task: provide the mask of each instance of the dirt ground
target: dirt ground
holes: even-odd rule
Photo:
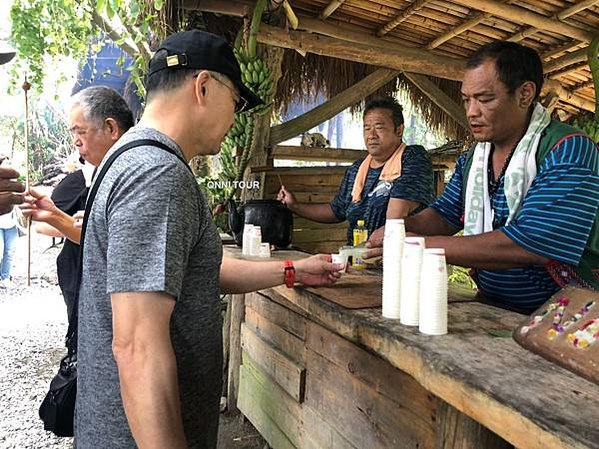
[[[65,351],[63,341],[67,326],[66,311],[57,283],[55,261],[61,248],[52,245],[52,238],[32,234],[31,285],[27,287],[27,237],[19,238],[14,271],[15,288],[0,290],[0,449],[46,449],[50,448],[65,449],[72,447],[72,438],[59,438],[43,430],[37,411],[48,385],[58,366],[58,362]],[[238,415],[233,417],[224,412],[221,416],[218,449],[262,449],[268,446],[249,422]]]

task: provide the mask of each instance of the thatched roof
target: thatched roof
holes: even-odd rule
[[[561,111],[562,118],[586,110],[594,110],[595,96],[591,73],[586,58],[586,48],[599,29],[599,1],[545,0],[344,0],[294,0],[289,3],[299,18],[298,31],[285,30],[293,42],[320,36],[322,41],[333,39],[337,42],[346,42],[349,47],[366,44],[375,52],[380,48],[411,48],[422,52],[433,61],[438,57],[441,65],[454,60],[457,67],[480,46],[494,40],[514,40],[533,48],[541,54],[546,67],[546,78],[552,82],[559,99],[555,111]],[[296,44],[287,42],[280,45],[287,48],[283,64],[284,72],[277,91],[277,104],[282,108],[316,90],[330,98],[356,83],[378,67],[364,63],[334,58],[327,49],[303,56],[291,48]],[[242,25],[244,13],[251,13],[254,2],[231,0],[178,0],[180,5],[189,10],[219,11],[224,14],[200,13],[207,29],[232,38]],[[402,76],[385,86],[378,92],[387,94],[401,86],[408,88],[413,101],[423,113],[433,128],[442,129],[452,138],[463,138],[465,130],[408,80]],[[459,82],[449,79],[429,78],[455,101],[460,102]],[[401,64],[400,58],[389,62]]]

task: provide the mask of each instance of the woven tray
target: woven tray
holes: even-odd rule
[[[529,320],[515,330],[513,336],[516,341],[525,348],[578,374],[599,385],[599,293],[581,288],[568,287],[558,292],[540,308],[530,316]]]

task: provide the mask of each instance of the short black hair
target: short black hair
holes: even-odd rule
[[[179,87],[190,77],[198,73],[199,69],[170,68],[172,69],[164,69],[154,73],[146,78],[145,82],[146,94],[146,99],[149,100],[154,93],[167,91],[175,89]],[[163,49],[156,52],[152,59],[166,59],[168,55],[168,50]]]
[[[376,98],[371,100],[366,103],[363,114],[363,119],[371,110],[378,109],[385,109],[391,111],[392,118],[395,128],[396,128],[404,124],[403,109],[401,105],[394,98],[388,97],[384,97],[380,98]]]
[[[534,100],[536,101],[540,95],[543,82],[543,65],[538,53],[533,49],[514,42],[504,41],[495,41],[481,47],[467,59],[466,69],[473,69],[478,67],[483,64],[486,60],[494,60],[497,74],[501,82],[506,86],[509,93],[512,94],[524,83],[531,80],[536,86],[536,94]]]

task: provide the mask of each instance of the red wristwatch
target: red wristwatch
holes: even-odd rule
[[[295,274],[296,274],[294,266],[292,261],[290,260],[285,260],[284,263],[284,282],[287,288],[293,288],[295,283]]]

